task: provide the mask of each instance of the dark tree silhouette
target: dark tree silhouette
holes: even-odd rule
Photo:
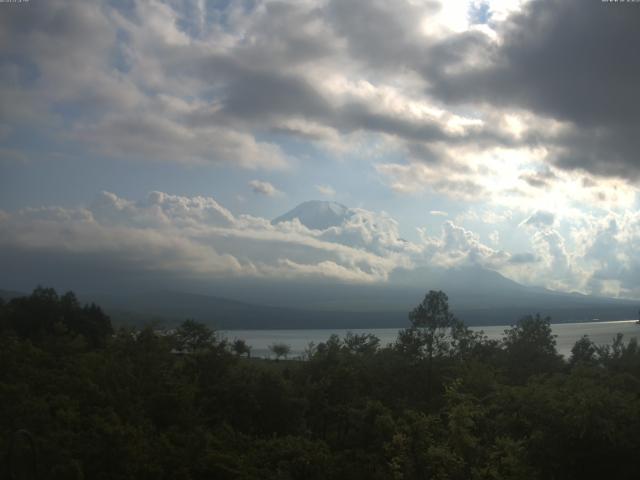
[[[597,362],[597,354],[598,350],[597,346],[592,342],[586,334],[573,345],[571,352],[571,356],[569,361],[571,365],[595,365]]]
[[[556,340],[551,328],[550,317],[543,317],[539,314],[533,316],[529,315],[523,318],[513,327],[505,331],[503,342],[506,355],[506,367],[511,373],[513,378],[522,381],[531,375],[545,371],[558,371],[562,366],[562,359],[556,350]]]
[[[380,345],[380,339],[374,335],[369,333],[361,334],[355,334],[349,331],[346,335],[344,341],[345,346],[350,352],[358,354],[372,354],[376,352]]]
[[[187,353],[195,353],[209,350],[215,345],[216,339],[215,332],[210,328],[204,324],[191,319],[186,319],[176,330],[174,335],[177,349]]]
[[[640,450],[640,344],[617,335],[611,345],[595,347],[586,337],[576,343],[569,363],[557,356],[548,318],[528,317],[506,332],[502,341],[471,337],[450,312],[445,294],[431,291],[411,314],[412,326],[402,333],[396,345],[382,347],[372,335],[333,335],[308,352],[304,361],[280,361],[291,349],[281,342],[270,347],[279,362],[242,359],[243,342],[228,345],[204,325],[188,320],[171,336],[150,325],[141,329],[121,328],[100,347],[85,341],[86,313],[73,295],[57,296],[53,290],[41,289],[33,297],[0,306],[0,316],[10,323],[0,333],[0,470],[25,459],[26,467],[35,465],[29,449],[11,445],[13,433],[25,429],[32,433],[37,451],[38,470],[52,479],[108,478],[127,479],[174,478],[178,479],[231,478],[253,479],[364,480],[445,478],[449,479],[640,478],[640,464],[635,453]],[[193,355],[176,355],[177,340]],[[26,319],[28,328],[15,322]]]
[[[469,332],[460,321],[450,312],[447,295],[441,291],[429,291],[422,302],[410,312],[409,317],[411,326],[400,333],[398,344],[400,348],[414,355],[425,358],[430,361],[435,357],[447,354],[456,346],[458,341]]]
[[[251,347],[247,344],[245,340],[241,339],[236,339],[232,342],[231,347],[233,351],[236,355],[241,356],[246,354],[249,359],[251,352]]]
[[[272,353],[276,355],[276,360],[279,360],[281,358],[287,358],[290,352],[291,348],[288,344],[282,343],[275,343],[271,345],[270,344],[269,349]]]
[[[38,286],[30,296],[14,298],[7,303],[3,309],[4,313],[2,322],[5,328],[14,332],[22,338],[28,338],[35,342],[42,342],[47,336],[65,333],[75,336],[81,335],[91,347],[105,347],[107,337],[113,333],[110,319],[99,307],[93,304],[81,306],[73,292],[68,292],[59,297],[53,288],[45,288]]]

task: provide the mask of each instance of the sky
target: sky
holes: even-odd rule
[[[593,0],[398,1],[356,0],[237,1],[233,0],[114,0],[100,1],[32,0],[0,4],[0,255],[6,263],[0,288],[17,288],[49,279],[53,268],[119,279],[140,272],[171,279],[299,279],[383,284],[399,268],[482,266],[524,284],[612,297],[640,298],[640,56],[640,3]],[[330,201],[347,207],[335,225],[317,230],[295,219],[273,225],[270,221],[308,199]]]

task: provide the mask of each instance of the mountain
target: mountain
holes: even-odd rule
[[[296,218],[305,226],[310,229],[323,230],[333,226],[339,226],[352,215],[353,211],[344,205],[335,202],[323,201],[308,201],[303,203],[286,213],[274,219],[271,223],[275,224],[286,221],[290,221]]]
[[[494,271],[474,266],[450,269],[420,268],[413,270],[395,270],[387,283],[362,285],[337,282],[271,281],[247,280],[232,280],[211,284],[211,290],[218,296],[243,302],[250,298],[251,303],[286,309],[323,312],[327,322],[333,323],[334,316],[347,319],[350,314],[355,318],[361,315],[369,315],[391,327],[405,324],[408,312],[418,304],[429,290],[443,290],[448,296],[451,307],[456,315],[470,325],[501,325],[513,323],[525,315],[538,313],[551,316],[553,322],[580,322],[594,319],[609,320],[632,319],[637,317],[638,301],[615,299],[552,291],[543,288],[525,286],[511,280]]]
[[[396,269],[390,274],[389,283],[393,285],[404,287],[415,287],[422,288],[437,285],[439,290],[457,290],[474,291],[480,294],[493,293],[497,291],[513,293],[527,291],[529,288],[505,277],[498,272],[476,265],[455,267],[447,269],[439,267],[420,267],[413,269]]]
[[[190,317],[208,323],[219,329],[297,329],[402,328],[408,326],[408,314],[424,297],[428,290],[443,290],[448,294],[452,311],[468,325],[508,325],[529,314],[549,315],[554,323],[591,321],[594,317],[603,320],[636,319],[638,302],[558,292],[522,285],[506,278],[496,272],[478,267],[467,267],[449,270],[425,269],[395,272],[393,282],[385,285],[359,285],[340,283],[269,282],[245,281],[241,283],[226,282],[210,285],[216,296],[170,291],[131,292],[120,295],[80,295],[81,301],[94,301],[103,306],[116,323],[144,323],[155,319],[171,325]]]
[[[154,321],[172,327],[187,318],[192,318],[223,330],[252,329],[314,329],[403,328],[408,326],[408,312],[420,302],[427,291],[441,289],[448,294],[452,311],[468,325],[503,325],[512,324],[524,315],[537,313],[550,316],[555,323],[586,321],[596,318],[603,320],[635,319],[638,311],[638,302],[557,292],[521,285],[495,272],[478,267],[467,267],[449,270],[423,269],[395,272],[390,284],[360,285],[331,282],[310,284],[298,281],[285,282],[229,281],[209,285],[212,295],[165,290],[133,291],[129,289],[107,294],[79,292],[78,297],[82,303],[94,302],[102,306],[116,324],[143,325]],[[0,291],[0,297],[9,298],[23,295],[17,292]]]
[[[111,317],[114,324],[129,324],[142,325],[155,322],[168,326],[174,326],[185,319],[190,318],[206,323],[220,330],[233,329],[298,329],[349,328],[378,328],[408,325],[406,313],[396,312],[363,312],[310,310],[277,307],[247,303],[213,296],[171,291],[152,291],[118,295],[82,294],[78,296],[82,302],[94,302],[102,306]]]

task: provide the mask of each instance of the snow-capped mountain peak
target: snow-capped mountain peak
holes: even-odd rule
[[[339,203],[328,201],[308,201],[300,204],[288,212],[274,219],[271,223],[275,224],[286,221],[291,221],[296,218],[305,226],[310,229],[323,230],[334,226],[338,226],[342,225],[344,221],[353,215],[353,210]]]

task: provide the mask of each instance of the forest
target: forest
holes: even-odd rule
[[[381,345],[376,336],[349,334],[309,346],[303,358],[285,359],[286,351],[273,360],[252,358],[245,343],[222,338],[208,326],[188,319],[170,333],[152,327],[114,329],[107,314],[98,305],[81,305],[72,292],[60,296],[52,289],[39,287],[29,296],[0,302],[0,456],[4,478],[75,479],[281,479],[640,479],[640,350],[636,341],[617,336],[610,345],[597,346],[586,336],[576,343],[569,358],[558,355],[548,319],[535,314],[517,320],[500,340],[491,340],[466,328],[454,315],[443,292],[431,290],[409,315],[409,323],[393,344]]]

